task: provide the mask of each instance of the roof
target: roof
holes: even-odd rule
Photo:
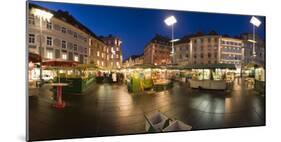
[[[126,61],[130,59],[134,59],[144,56],[144,53],[136,55],[132,55],[130,56],[124,60],[122,61]]]
[[[157,66],[150,64],[137,64],[131,67],[128,67],[133,69],[136,68],[140,68],[144,69],[149,68],[157,68]]]
[[[53,14],[55,18],[59,19],[66,22],[67,23],[83,31],[91,36],[92,36],[102,41],[102,40],[97,37],[96,34],[89,29],[81,23],[74,17],[68,12],[67,11],[59,10],[56,11],[48,9],[44,7],[31,3],[29,3],[29,9],[34,8],[36,8],[44,10]]]
[[[154,43],[164,45],[171,45],[171,41],[170,43],[171,39],[170,38],[159,34],[155,34],[155,36],[145,45],[145,49],[150,43]]]
[[[225,64],[221,63],[223,64],[192,64],[184,66],[179,66],[178,69],[236,69],[235,65],[233,64]]]

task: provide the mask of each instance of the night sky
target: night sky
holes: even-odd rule
[[[218,14],[202,13],[196,12],[163,10],[143,9],[116,7],[85,5],[61,3],[45,2],[31,2],[33,3],[52,10],[56,10],[60,9],[68,12],[73,16],[81,23],[93,31],[98,36],[102,35],[105,36],[111,34],[120,37],[123,42],[122,45],[123,59],[125,59],[132,55],[143,53],[144,46],[154,37],[156,33],[171,37],[171,27],[166,26],[164,22],[165,18],[171,15],[174,15],[178,21],[174,27],[175,34],[175,38],[180,38],[185,35],[200,32],[206,33],[213,30],[220,34],[227,34],[231,36],[241,35],[239,33],[252,32],[252,25],[249,23],[251,16],[240,15]],[[262,22],[261,26],[256,31],[261,38],[265,38],[265,18],[261,16],[257,16]]]

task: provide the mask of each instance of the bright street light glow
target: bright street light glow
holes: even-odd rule
[[[248,42],[255,43],[257,42],[254,40],[249,39]]]
[[[250,21],[250,23],[251,23],[257,27],[259,27],[261,23],[261,21],[257,18],[254,16],[253,16]]]
[[[174,39],[169,42],[176,42],[180,40],[181,39]]]
[[[39,9],[35,8],[32,8],[31,11],[32,14],[35,14],[33,15],[39,18],[43,18],[41,19],[44,20],[50,21],[50,20],[53,16],[53,14],[44,10]]]
[[[163,21],[167,24],[166,25],[170,26],[176,23],[177,21],[175,17],[173,16],[171,16],[167,18]]]

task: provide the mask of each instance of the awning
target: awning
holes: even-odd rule
[[[233,64],[191,64],[193,65],[188,65],[180,67],[182,69],[236,69],[236,66]]]

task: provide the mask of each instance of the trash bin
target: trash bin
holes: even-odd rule
[[[146,121],[145,128],[147,132],[161,132],[163,128],[166,128],[164,127],[168,126],[169,122],[169,118],[161,113],[162,112],[156,112],[148,116],[145,115]]]
[[[191,130],[192,128],[192,126],[186,124],[178,120],[176,120],[172,122],[171,121],[170,125],[163,129],[163,132],[176,131],[187,130]]]

